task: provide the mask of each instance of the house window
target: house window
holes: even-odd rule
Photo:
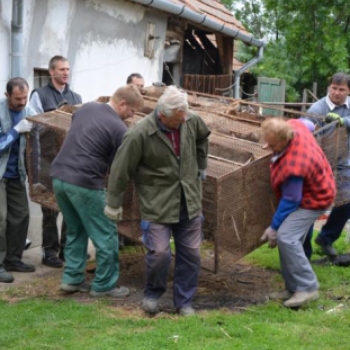
[[[34,89],[44,86],[48,84],[50,78],[48,69],[38,68],[34,68]]]

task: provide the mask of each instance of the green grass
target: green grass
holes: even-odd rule
[[[33,298],[14,303],[0,301],[0,349],[70,349],[74,350],[97,349],[124,349],[128,350],[139,349],[179,349],[184,350],[201,349],[249,349],[284,350],[305,349],[346,350],[350,348],[350,336],[349,285],[350,269],[333,266],[314,266],[321,285],[321,298],[296,311],[284,308],[276,301],[257,306],[252,306],[243,312],[234,312],[226,310],[208,312],[204,310],[194,317],[186,318],[170,315],[153,318],[146,318],[134,312],[116,308],[107,302],[84,303],[66,299],[53,301],[42,298]],[[245,261],[278,271],[279,267],[277,249],[271,250],[264,246],[246,257]],[[342,237],[336,245],[337,250],[345,252],[347,248]],[[276,275],[276,285],[283,285],[281,277]],[[328,312],[340,304],[344,305],[338,311]]]

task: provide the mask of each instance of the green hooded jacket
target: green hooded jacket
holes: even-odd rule
[[[143,220],[161,223],[175,223],[179,222],[181,194],[182,187],[190,220],[201,210],[202,193],[199,169],[205,170],[207,166],[208,144],[208,138],[210,132],[203,120],[196,114],[189,112],[185,123],[180,125],[180,158],[176,155],[170,141],[160,129],[156,120],[154,111],[138,123],[127,132],[113,162],[109,176],[107,204],[114,209],[122,205],[122,196],[130,179],[133,179],[135,184],[140,201],[141,216]]]

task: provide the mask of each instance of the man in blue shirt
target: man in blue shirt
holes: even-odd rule
[[[28,107],[26,107],[28,96],[29,87],[27,82],[22,78],[17,77],[8,81],[5,94],[7,98],[0,101],[0,282],[9,283],[13,282],[14,278],[8,271],[27,272],[34,272],[36,268],[32,265],[26,264],[22,262],[22,256],[25,245],[29,222],[29,216],[28,201],[25,183],[26,176],[25,161],[25,148],[26,140],[25,133],[31,131],[32,125],[25,117],[37,114]]]

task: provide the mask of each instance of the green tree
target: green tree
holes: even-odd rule
[[[318,96],[325,95],[328,78],[337,71],[349,72],[350,62],[350,5],[349,0],[233,0],[230,6],[238,20],[257,38],[264,38],[268,43],[264,51],[264,58],[257,66],[252,69],[252,73],[258,76],[264,76],[285,79],[287,84],[287,100],[292,101],[298,99],[298,93],[304,88],[311,88],[313,82],[317,82],[319,87]],[[239,58],[244,62],[255,55],[256,48],[240,44]]]

